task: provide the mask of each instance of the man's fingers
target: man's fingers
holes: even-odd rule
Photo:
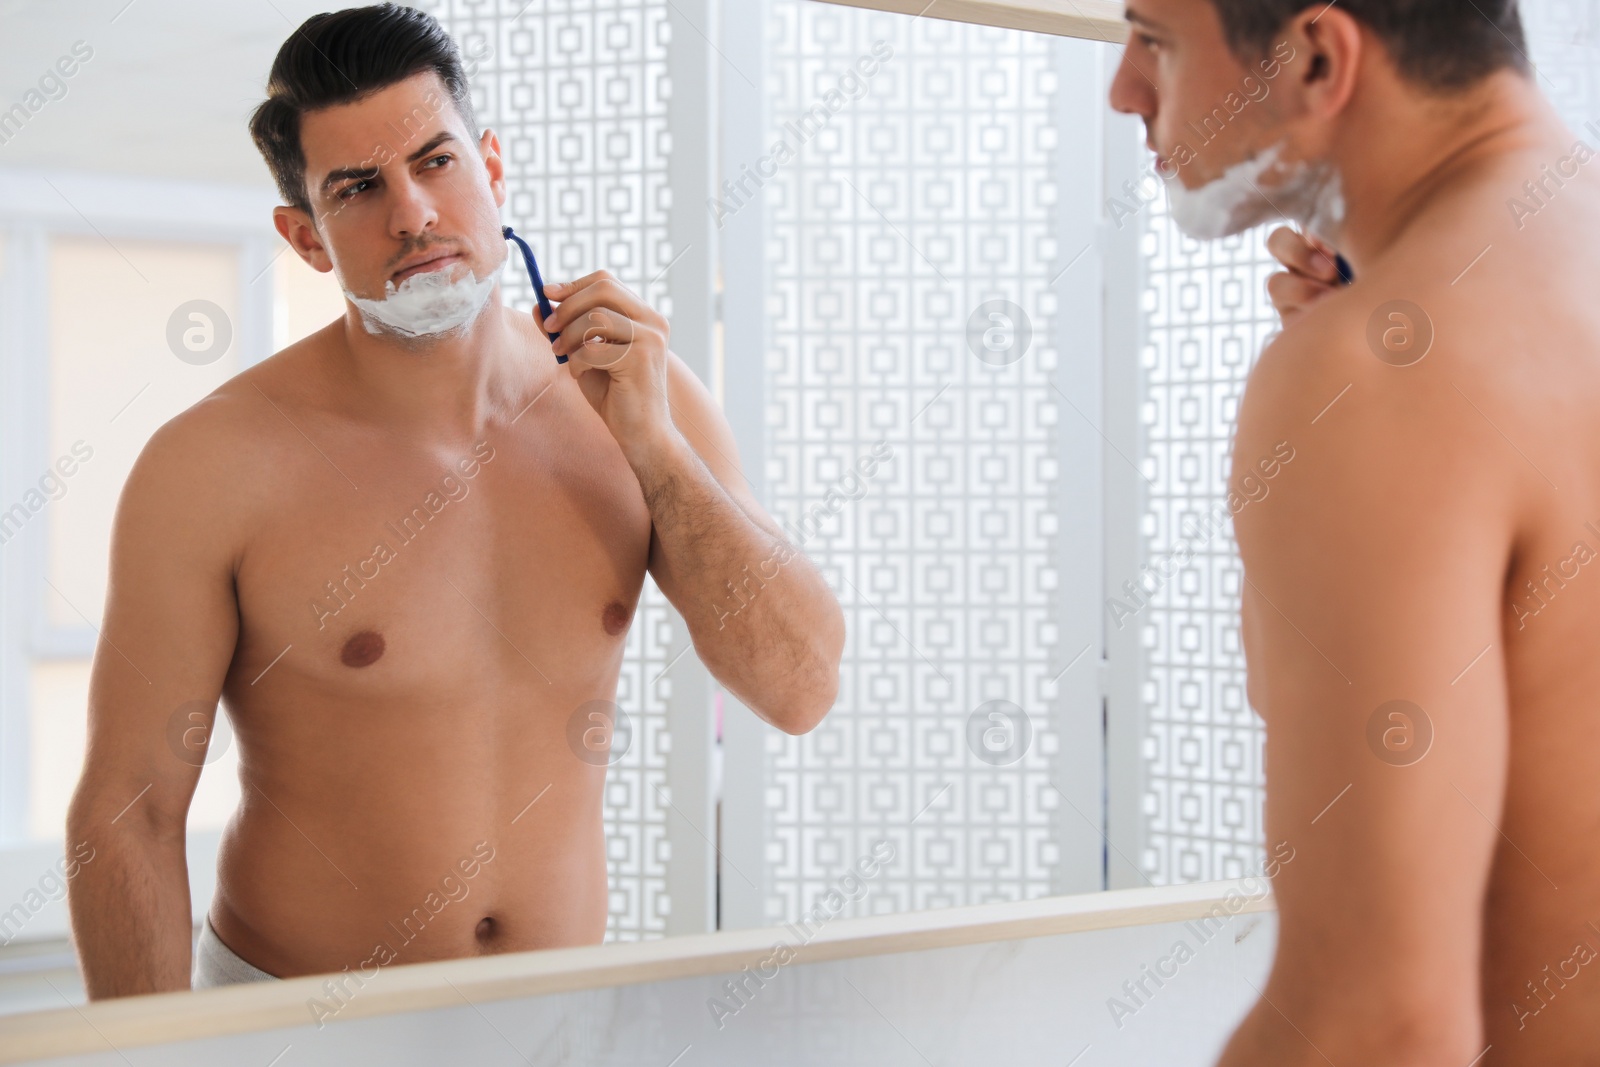
[[[608,367],[619,358],[615,353],[625,353],[635,339],[636,325],[633,320],[604,307],[593,309],[571,321],[562,329],[553,347],[558,354],[567,354],[570,361],[583,363],[589,367]]]
[[[600,342],[583,344],[568,356],[568,370],[574,376],[578,376],[591,369],[608,370],[623,361],[632,349],[632,344]]]
[[[626,342],[631,340],[633,335],[633,324],[631,320],[609,308],[597,307],[580,314],[560,316],[564,322],[552,327],[559,331],[558,348],[575,349],[595,338],[605,341]],[[554,315],[551,321],[556,322]]]
[[[1280,227],[1269,236],[1267,244],[1268,251],[1281,263],[1291,271],[1313,279],[1334,283],[1339,279],[1338,268],[1330,250],[1324,251],[1324,246],[1288,227]]]
[[[647,321],[653,312],[639,297],[607,271],[600,271],[576,282],[546,284],[546,295],[559,304],[551,316],[552,330],[564,330],[566,326],[596,308],[610,308],[630,318]]]
[[[1268,277],[1267,286],[1269,297],[1281,317],[1286,319],[1307,309],[1334,291],[1336,287],[1330,283],[1308,278],[1292,272],[1281,272]]]
[[[1336,250],[1329,246],[1324,242],[1309,233],[1304,233],[1303,237],[1314,250],[1321,253],[1330,260],[1334,259],[1336,255]]]
[[[574,292],[583,289],[596,282],[610,276],[610,272],[602,269],[571,282],[551,282],[546,285],[547,292],[554,289],[567,290]]]
[[[536,303],[531,310],[537,329],[543,334],[547,336],[555,331],[551,329],[545,319],[541,310]]]

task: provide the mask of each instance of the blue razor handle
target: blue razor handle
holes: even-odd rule
[[[504,238],[514,241],[520,249],[531,280],[543,321],[547,322],[553,313],[553,308],[545,292],[544,284],[534,256],[528,244],[508,226],[503,226],[502,231]],[[556,359],[559,364],[566,364],[569,357],[557,354]],[[559,333],[547,333],[549,340],[553,343],[560,337]]]
[[[1353,269],[1349,263],[1342,255],[1336,253],[1335,260],[1339,275],[1340,285],[1348,285],[1354,282],[1354,278]]]

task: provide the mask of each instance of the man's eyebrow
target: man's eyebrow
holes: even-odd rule
[[[334,185],[342,181],[354,179],[371,179],[378,168],[374,165],[364,167],[343,167],[329,172],[321,186],[321,192],[326,192]],[[413,163],[445,143],[456,142],[456,137],[447,130],[439,133],[406,158],[406,163]]]
[[[1125,10],[1125,18],[1129,23],[1142,25],[1151,29],[1155,29],[1159,30],[1164,28],[1161,24],[1129,8]]]

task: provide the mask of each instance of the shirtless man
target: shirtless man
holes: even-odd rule
[[[1561,1067],[1600,1063],[1600,662],[1600,241],[1600,190],[1592,148],[1559,121],[1524,59],[1522,26],[1512,0],[1128,0],[1132,36],[1111,93],[1114,108],[1143,117],[1179,219],[1195,236],[1221,237],[1286,214],[1346,255],[1355,280],[1302,307],[1334,274],[1290,233],[1273,246],[1301,269],[1272,283],[1279,305],[1300,311],[1261,356],[1244,393],[1234,449],[1233,484],[1244,486],[1286,441],[1295,457],[1234,521],[1245,570],[1243,617],[1251,704],[1266,720],[1267,840],[1294,849],[1275,879],[1281,934],[1271,980],[1221,1058],[1224,1067]]]
[[[813,729],[835,700],[844,634],[843,613],[817,570],[784,539],[743,481],[729,427],[705,388],[667,345],[667,322],[604,272],[548,289],[560,306],[549,321],[502,307],[497,280],[508,251],[496,210],[506,201],[505,166],[493,131],[477,132],[456,47],[428,15],[387,6],[314,16],[286,42],[252,128],[286,199],[274,222],[298,255],[360,298],[340,319],[236,377],[158,430],[133,466],[115,517],[105,629],[93,663],[88,750],[67,833],[97,849],[70,891],[74,935],[90,998],[190,988],[191,926],[184,826],[219,693],[238,737],[242,799],[222,838],[210,932],[257,977],[374,970],[381,965],[600,942],[609,910],[601,807],[611,713],[627,631],[647,569],[687,622],[697,654],[720,682],[777,729],[796,734]],[[471,293],[461,325],[411,337],[383,321],[386,284],[438,271],[437,306]]]

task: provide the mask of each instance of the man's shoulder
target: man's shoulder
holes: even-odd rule
[[[1344,555],[1405,554],[1400,542],[1425,534],[1432,544],[1493,558],[1508,545],[1532,499],[1525,450],[1538,450],[1530,386],[1506,360],[1503,326],[1481,323],[1473,292],[1436,281],[1373,274],[1323,302],[1268,345],[1253,371],[1240,407],[1232,461],[1236,487],[1266,458],[1293,457],[1266,488],[1277,500],[1243,509],[1235,517],[1236,535],[1248,562],[1287,553],[1306,565]]]
[[[235,473],[238,465],[251,463],[252,453],[246,444],[258,440],[270,409],[263,400],[263,390],[277,375],[276,356],[238,372],[208,394],[164,422],[150,438],[145,450],[158,463],[183,465],[198,472]]]
[[[1327,298],[1271,340],[1251,372],[1240,412],[1241,427],[1247,420],[1298,421],[1323,433],[1353,433],[1427,437],[1482,418],[1472,401],[1487,393],[1508,401],[1520,375],[1507,349],[1509,339],[1525,334],[1515,310],[1485,294],[1502,288],[1490,268],[1468,262],[1448,263],[1436,255],[1425,265],[1408,256],[1390,263]],[[1483,284],[1461,284],[1461,269],[1483,269]]]
[[[294,433],[280,406],[272,403],[275,387],[281,386],[294,358],[287,349],[234,375],[213,391],[161,424],[142,447],[123,492],[157,500],[188,518],[229,528],[237,517],[250,515],[251,506],[280,467],[279,455],[287,450],[286,434]]]

